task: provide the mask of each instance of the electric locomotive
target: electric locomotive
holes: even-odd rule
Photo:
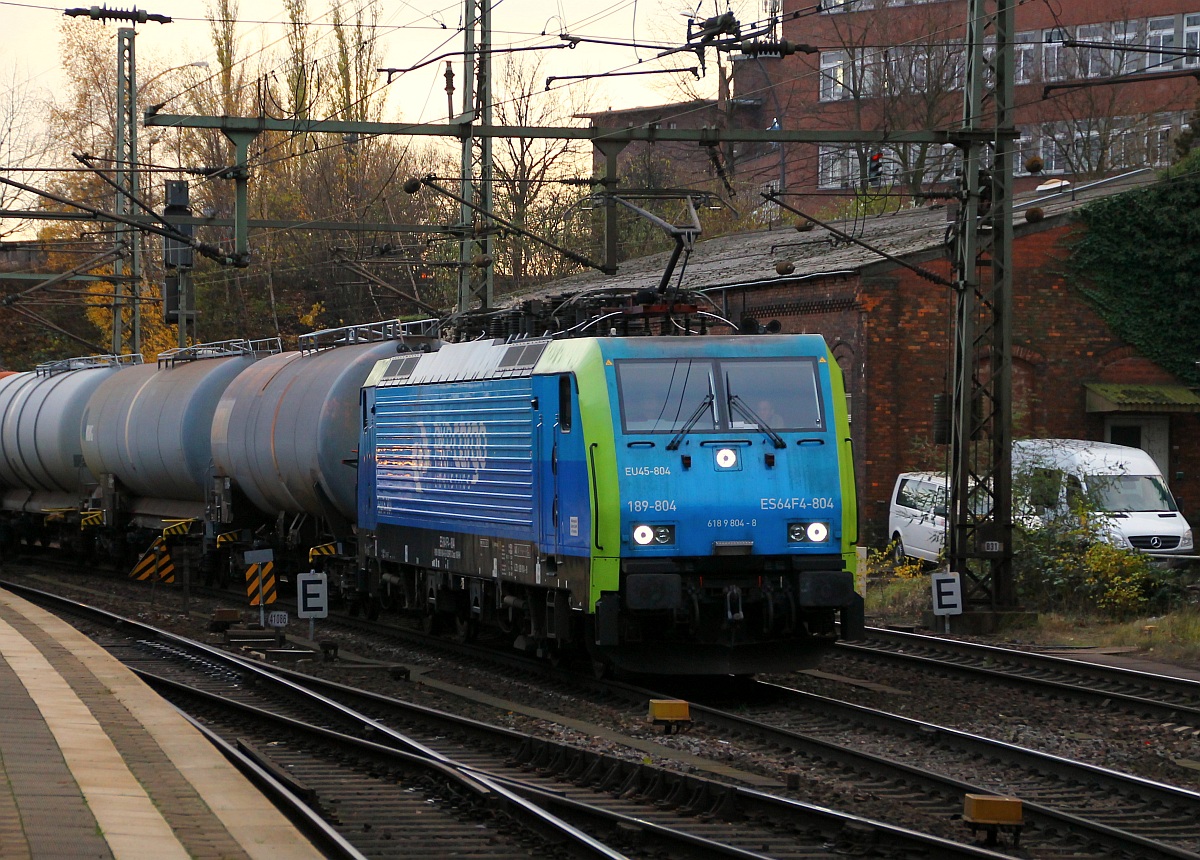
[[[417,609],[432,626],[453,625],[467,637],[484,624],[510,630],[517,645],[553,657],[586,650],[597,665],[664,673],[745,673],[806,664],[834,639],[836,618],[850,637],[862,628],[862,600],[854,589],[856,510],[847,409],[841,374],[823,338],[816,335],[488,339],[442,346],[437,352],[399,356],[379,361],[364,385],[358,471],[358,542],[361,566],[382,606]]]

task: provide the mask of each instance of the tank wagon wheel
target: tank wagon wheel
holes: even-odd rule
[[[897,533],[892,536],[891,551],[891,560],[893,565],[903,565],[906,561],[905,549],[900,534]]]
[[[377,599],[380,606],[383,610],[391,611],[396,608],[395,596],[392,592],[391,583],[383,580],[380,584]]]
[[[421,613],[420,623],[422,631],[427,635],[439,635],[444,628],[442,615],[434,609],[428,607]]]
[[[465,618],[455,615],[455,625],[454,640],[461,642],[472,642],[477,639],[480,631],[480,623],[478,619],[474,617]]]

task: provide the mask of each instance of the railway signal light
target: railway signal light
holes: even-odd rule
[[[883,155],[881,151],[873,151],[869,157],[868,164],[868,179],[870,184],[875,185],[879,185],[882,179],[883,165]]]

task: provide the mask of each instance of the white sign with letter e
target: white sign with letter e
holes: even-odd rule
[[[956,572],[937,572],[931,575],[933,604],[933,615],[938,616],[958,615],[963,613],[961,590],[960,574]]]
[[[326,574],[311,571],[307,573],[301,573],[297,575],[297,616],[301,618],[326,618],[328,614],[328,594]]]

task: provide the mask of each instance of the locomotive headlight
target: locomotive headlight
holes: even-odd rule
[[[726,469],[731,469],[736,467],[738,463],[738,456],[736,450],[732,448],[721,448],[716,453],[715,458],[716,464],[719,468]]]
[[[634,526],[632,534],[635,543],[642,546],[655,545],[673,545],[675,541],[675,527],[670,525],[658,525],[641,524]]]
[[[819,543],[827,541],[829,535],[829,524],[822,522],[803,523],[798,522],[788,523],[787,534],[789,543],[810,542]]]

